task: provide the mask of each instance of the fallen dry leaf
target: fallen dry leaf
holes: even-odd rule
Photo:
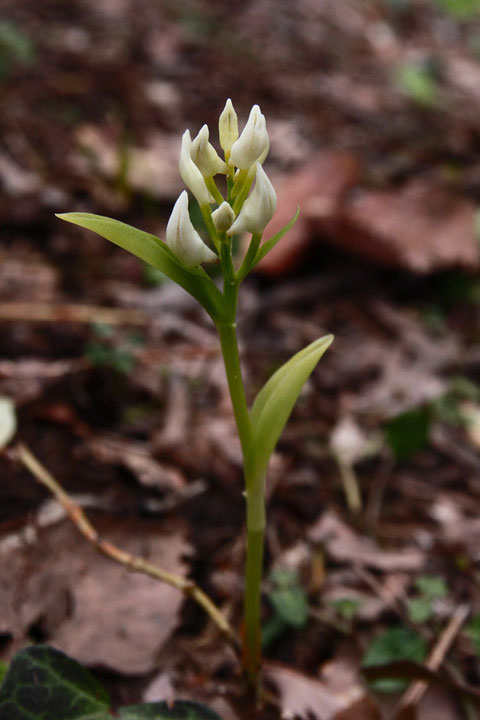
[[[176,627],[183,597],[177,590],[142,574],[132,573],[94,551],[78,534],[67,520],[39,531],[30,525],[30,532],[20,537],[20,545],[11,542],[0,545],[0,632],[12,635],[16,646],[27,641],[32,628],[36,628],[47,641],[86,665],[97,665],[129,675],[139,675],[150,672],[157,666],[157,658],[161,647]],[[162,535],[153,528],[147,531],[143,520],[140,532],[138,523],[110,521],[107,528],[96,520],[103,535],[128,551],[142,556],[174,573],[185,574],[185,565],[182,559],[188,548],[181,532]]]
[[[269,239],[286,225],[293,217],[300,205],[300,215],[293,227],[259,265],[259,271],[268,275],[278,275],[291,271],[297,266],[312,238],[312,231],[309,225],[310,212],[309,205],[315,204],[315,218],[322,214],[325,223],[329,223],[337,215],[344,194],[358,181],[359,171],[359,161],[350,153],[332,151],[318,154],[315,158],[294,173],[287,175],[277,186],[278,207],[274,217],[268,225],[265,232],[265,239]]]
[[[152,458],[149,449],[145,443],[129,441],[111,436],[98,435],[87,443],[86,450],[99,462],[109,464],[118,464],[128,469],[138,480],[141,485],[163,491],[182,491],[185,486],[185,478],[176,468],[162,464]]]
[[[458,267],[473,270],[479,267],[480,253],[475,233],[475,204],[470,200],[457,196],[436,182],[416,178],[403,186],[392,190],[358,191],[344,207],[343,217],[335,228],[332,237],[335,243],[379,263],[401,267],[421,274],[445,268]],[[324,220],[320,213],[317,224],[320,231],[324,229]]]
[[[146,192],[155,197],[167,200],[173,200],[181,189],[181,183],[178,172],[178,159],[180,147],[179,135],[172,136],[153,131],[146,147],[133,146],[127,148],[115,142],[100,128],[86,124],[77,130],[77,141],[84,156],[78,156],[76,162],[86,173],[94,169],[109,179],[118,178],[123,171],[122,165],[124,161],[128,186],[137,191]]]
[[[315,677],[311,677],[290,668],[272,664],[266,667],[266,675],[277,687],[280,695],[281,717],[287,720],[294,718],[324,720],[335,720],[340,712],[347,710],[365,697],[365,691],[356,679],[347,687],[335,690],[330,688],[323,682]],[[374,720],[378,715],[365,715],[365,720]]]
[[[309,529],[308,536],[311,542],[324,544],[330,557],[337,561],[355,565],[366,566],[385,572],[414,572],[422,569],[425,562],[425,556],[420,550],[409,548],[397,551],[390,551],[381,549],[370,539],[357,534],[332,513],[327,512]]]

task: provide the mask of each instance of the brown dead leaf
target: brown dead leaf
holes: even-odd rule
[[[335,720],[342,711],[347,711],[365,697],[365,691],[356,679],[347,687],[335,690],[329,687],[323,682],[315,677],[311,677],[290,668],[272,664],[266,667],[266,675],[277,687],[281,698],[280,703],[282,710],[281,717],[286,719],[301,718],[314,718],[318,720]],[[375,720],[379,715],[365,715],[365,720]],[[350,715],[343,715],[344,719]]]
[[[343,216],[331,235],[335,243],[381,264],[397,266],[419,273],[426,273],[445,268],[459,267],[471,270],[479,268],[480,254],[474,226],[476,208],[473,202],[458,196],[434,181],[415,179],[403,186],[392,190],[360,191],[345,205]],[[325,230],[324,218],[320,213],[317,223],[318,229]]]
[[[17,257],[12,255],[6,257],[0,252],[0,299],[10,300],[19,298],[23,300],[40,301],[54,301],[59,279],[59,274],[55,268],[33,253],[27,253],[23,256]]]
[[[121,163],[125,163],[127,185],[137,191],[146,192],[155,197],[171,201],[176,197],[182,185],[178,173],[178,160],[180,143],[178,134],[173,136],[153,131],[146,147],[133,146],[126,148],[122,145],[113,141],[101,128],[85,124],[77,130],[77,140],[83,155],[79,155],[76,160],[77,165],[85,172],[89,172],[93,169],[109,179],[116,179],[123,171]]]
[[[383,572],[412,572],[421,570],[424,565],[425,559],[424,555],[421,551],[411,548],[395,551],[389,551],[381,549],[368,538],[362,537],[357,534],[332,513],[327,512],[309,529],[308,536],[313,543],[322,543],[326,546],[329,556],[336,561],[351,564],[370,567]]]
[[[49,642],[86,665],[98,665],[130,675],[141,675],[154,669],[159,651],[176,626],[183,598],[177,590],[138,573],[132,573],[96,552],[79,537],[77,530],[67,521],[39,530],[31,526],[29,534],[24,533],[17,544],[0,545],[0,603],[1,631],[10,633],[17,644],[27,641],[33,627]],[[137,524],[124,521],[104,528],[104,535],[128,551],[143,556],[173,573],[184,574],[185,566],[182,558],[188,549],[181,531],[162,536],[153,528],[139,531]],[[96,522],[101,531],[105,523]]]
[[[69,360],[47,361],[36,359],[20,359],[15,361],[5,360],[0,360],[0,392],[11,395],[20,404],[34,400],[50,385],[56,382],[64,376],[82,370],[86,364],[81,360]]]
[[[287,176],[277,187],[278,207],[274,217],[267,227],[265,237],[270,238],[290,221],[300,205],[300,215],[296,223],[283,240],[278,243],[259,265],[259,271],[268,275],[278,275],[292,270],[299,262],[312,238],[312,232],[309,226],[310,204],[315,203],[315,218],[322,216],[326,224],[336,216],[343,196],[358,181],[359,171],[359,163],[353,154],[342,152],[319,153],[309,164],[303,166],[296,172]]]
[[[87,451],[91,453],[96,460],[108,464],[118,464],[128,469],[138,480],[141,485],[159,490],[182,491],[185,486],[185,478],[177,469],[160,463],[152,457],[148,447],[142,442],[128,442],[123,439],[105,435],[98,435],[89,441],[86,447]]]

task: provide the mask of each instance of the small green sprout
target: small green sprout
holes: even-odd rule
[[[258,105],[253,106],[243,131],[239,135],[237,114],[228,99],[219,119],[219,139],[224,155],[223,160],[209,142],[209,129],[204,125],[193,141],[187,129],[182,136],[179,169],[183,181],[197,201],[210,244],[205,243],[190,220],[188,192],[183,191],[176,202],[166,228],[166,241],[113,219],[86,213],[70,213],[59,215],[61,219],[91,230],[135,255],[181,286],[195,298],[210,316],[218,332],[234,414],[243,454],[245,487],[247,538],[245,577],[244,637],[244,667],[247,679],[254,688],[259,686],[261,653],[260,600],[266,515],[265,506],[265,477],[272,453],[306,381],[333,340],[331,335],[320,338],[296,354],[270,377],[249,408],[247,403],[238,350],[236,321],[239,285],[294,224],[298,211],[289,223],[275,235],[262,243],[264,230],[276,210],[276,193],[262,165],[270,149],[266,121]],[[236,236],[248,232],[251,238],[243,260],[235,268],[232,251]],[[203,267],[203,263],[219,263],[224,285],[221,291]]]

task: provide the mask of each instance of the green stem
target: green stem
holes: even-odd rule
[[[251,688],[258,694],[260,681],[261,643],[260,621],[261,617],[261,582],[262,578],[265,522],[264,476],[258,477],[250,453],[252,430],[242,377],[235,320],[237,304],[239,282],[235,275],[231,251],[231,243],[224,233],[219,234],[221,263],[224,277],[224,296],[227,315],[230,321],[218,322],[217,326],[233,409],[241,445],[244,465],[247,524],[247,542],[244,597],[244,667],[247,680]],[[254,236],[254,245],[258,246],[261,236]]]
[[[243,454],[244,458],[247,454],[251,439],[251,426],[246,401],[241,371],[236,332],[236,321],[216,325],[217,326],[221,347],[234,414]]]
[[[211,209],[209,205],[200,205],[200,209],[203,220],[209,236],[218,252],[220,248],[220,242],[217,231],[213,223],[211,215]]]
[[[265,527],[265,506],[263,477],[261,482],[257,483],[250,482],[247,477],[246,499],[247,503],[247,547],[244,596],[245,629],[244,642],[244,663],[248,681],[258,691],[261,654],[261,585],[263,567],[264,541]]]
[[[214,198],[215,202],[220,206],[224,200],[224,199],[217,186],[213,178],[214,177],[210,177],[205,179],[205,183],[209,191]]]
[[[261,605],[261,587],[265,525],[264,479],[256,477],[249,467],[248,455],[252,434],[251,424],[247,406],[241,372],[235,322],[217,324],[233,409],[244,458],[246,492],[247,518],[247,543],[244,596],[244,665],[247,679],[252,688],[257,692],[259,685],[259,673],[261,657],[261,632],[260,627]]]

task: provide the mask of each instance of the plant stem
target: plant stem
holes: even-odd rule
[[[245,608],[244,663],[248,681],[258,690],[261,655],[261,632],[260,628],[261,602],[261,584],[263,564],[265,522],[265,505],[263,487],[263,481],[255,487],[249,487],[250,483],[247,482],[246,498],[247,502],[247,550],[245,576],[244,598]]]
[[[261,589],[265,524],[264,477],[256,478],[249,470],[248,455],[252,432],[246,401],[241,371],[235,322],[221,324],[217,326],[235,418],[242,449],[245,475],[247,514],[247,543],[244,596],[244,616],[245,620],[244,643],[244,664],[247,680],[254,690],[258,692],[261,654],[261,633],[260,629]],[[238,289],[238,285],[231,280],[228,269],[225,274],[225,297],[228,287]],[[232,310],[235,317],[236,295],[232,300]]]
[[[246,401],[244,388],[241,371],[236,331],[236,321],[217,325],[230,394],[238,432],[242,449],[243,457],[245,458],[250,444],[251,436],[251,426]]]

